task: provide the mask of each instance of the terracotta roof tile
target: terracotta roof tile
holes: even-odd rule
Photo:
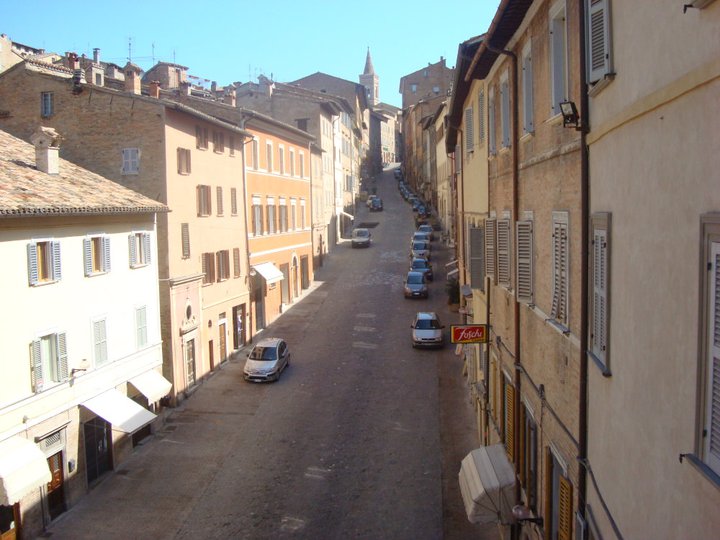
[[[0,129],[0,217],[68,214],[72,215],[164,212],[169,210],[167,206],[63,159],[59,160],[59,175],[50,175],[38,170],[35,166],[35,150],[32,145],[5,132]]]

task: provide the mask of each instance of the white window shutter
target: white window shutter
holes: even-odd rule
[[[52,259],[52,265],[53,279],[57,281],[61,279],[62,275],[61,268],[61,254],[60,243],[56,241],[51,241]]]
[[[510,221],[506,219],[497,220],[497,255],[498,277],[498,282],[507,287],[511,287],[510,262]]]
[[[42,391],[44,384],[41,350],[41,344],[40,340],[33,340],[31,346],[31,382],[34,392],[38,392]]]
[[[586,11],[588,19],[587,30],[588,28],[587,43],[587,56],[588,82],[593,83],[598,81],[611,72],[610,57],[610,46],[609,9],[607,0],[586,0]]]
[[[607,261],[607,231],[602,229],[595,229],[593,236],[593,308],[592,346],[591,350],[602,362],[606,363],[607,333],[606,329],[607,321]]]
[[[553,223],[552,248],[553,256],[553,291],[551,317],[560,323],[567,324],[567,304],[568,300],[567,296],[568,278],[568,235],[567,218],[559,221],[554,218]]]
[[[517,287],[517,291],[518,301],[527,304],[533,304],[533,222],[528,220],[516,222],[516,233],[517,255],[516,259]]]
[[[470,233],[470,284],[473,289],[477,289],[484,290],[485,286],[485,254],[484,237],[485,231],[481,228],[472,227],[469,231]]]
[[[486,274],[494,278],[496,275],[496,219],[487,219],[485,222],[485,241],[486,255],[485,259],[486,263]]]
[[[145,254],[145,263],[150,265],[151,261],[151,239],[150,234],[144,233],[142,238],[143,242],[143,246]]]
[[[502,141],[503,147],[510,147],[510,103],[509,86],[507,80],[501,84],[501,107]]]
[[[710,252],[711,258],[709,292],[710,296],[709,301],[708,325],[709,339],[709,354],[707,370],[707,378],[705,426],[705,459],[707,463],[716,473],[720,473],[720,242],[712,242]]]
[[[60,333],[56,335],[58,371],[58,381],[62,381],[68,378],[68,362],[66,342],[66,333]]]
[[[131,233],[128,237],[129,253],[129,263],[131,267],[136,266],[137,262],[137,255],[135,235]]]
[[[29,243],[27,246],[28,270],[28,278],[30,286],[38,284],[39,279],[38,267],[37,258],[37,243]]]
[[[527,133],[534,133],[533,97],[533,82],[532,59],[529,55],[523,58],[523,105],[524,131]]]
[[[83,241],[84,268],[85,275],[86,277],[92,275],[93,266],[92,263],[92,240],[88,238],[84,238]]]
[[[465,109],[465,144],[466,152],[472,152],[474,145],[474,126],[473,111],[472,107],[468,107],[470,108]]]
[[[485,138],[485,126],[484,122],[485,104],[485,98],[484,91],[480,89],[478,96],[478,141],[482,143]]]
[[[110,244],[110,237],[102,237],[103,259],[103,270],[108,273],[111,269]]]

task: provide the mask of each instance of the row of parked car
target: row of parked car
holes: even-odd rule
[[[404,298],[429,298],[429,282],[433,281],[434,277],[431,261],[431,244],[434,238],[434,232],[432,226],[425,224],[421,224],[411,237],[410,256],[411,261],[409,270],[404,283]],[[444,343],[443,326],[435,312],[429,311],[422,311],[417,313],[411,325],[412,333],[412,347],[442,347]]]

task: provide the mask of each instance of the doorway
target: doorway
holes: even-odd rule
[[[194,386],[196,379],[195,350],[195,339],[189,339],[185,344],[185,362],[186,370],[187,388]]]
[[[46,488],[47,494],[47,505],[50,519],[53,520],[60,516],[66,509],[64,493],[63,451],[60,451],[47,458],[48,464],[52,477]]]
[[[281,299],[282,303],[286,305],[291,302],[290,294],[289,271],[289,265],[285,263],[280,265],[280,269],[283,275],[283,279],[281,283]]]
[[[245,332],[244,331],[246,312],[246,305],[244,304],[232,307],[233,327],[235,330],[233,334],[233,348],[238,349],[242,347],[246,344]]]
[[[20,536],[19,504],[17,503],[11,506],[0,505],[0,540],[16,540]]]
[[[223,314],[222,322],[219,323],[218,328],[219,353],[219,357],[220,363],[227,361],[227,323],[225,319]]]
[[[112,470],[112,453],[111,426],[107,421],[99,417],[96,417],[84,424],[85,453],[87,476],[87,481],[89,485],[106,473]]]
[[[310,285],[309,264],[309,260],[308,256],[303,256],[300,258],[302,289],[307,289]]]

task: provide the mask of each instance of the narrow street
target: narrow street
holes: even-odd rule
[[[416,311],[437,310],[449,333],[449,324],[460,322],[458,314],[448,312],[444,284],[450,251],[435,240],[432,255],[435,274],[428,300],[408,300],[403,298],[403,278],[409,266],[409,239],[414,228],[412,211],[399,194],[391,171],[385,171],[375,184],[386,210],[370,213],[364,205],[357,208],[356,225],[371,227],[372,245],[367,249],[351,249],[349,241],[339,245],[316,274],[316,281],[304,297],[262,333],[287,339],[293,354],[291,364],[278,383],[259,385],[243,382],[244,352],[199,387],[191,398],[168,414],[165,425],[70,511],[54,522],[46,533],[54,538],[313,538],[432,539],[497,538],[496,528],[481,529],[467,522],[456,478],[461,458],[478,445],[474,418],[462,372],[462,363],[448,342],[442,350],[415,350],[410,345],[410,323]]]

